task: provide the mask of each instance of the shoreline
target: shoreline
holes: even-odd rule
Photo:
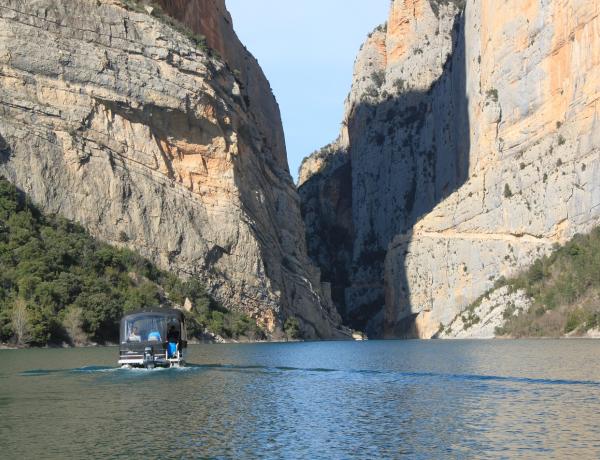
[[[51,344],[43,346],[15,345],[4,343],[0,343],[0,350],[38,349],[65,349],[88,348],[113,347],[119,346],[119,343],[108,342],[103,344],[95,343],[73,345],[61,344]],[[286,343],[307,342],[311,340],[288,339],[290,340],[258,340],[254,341],[246,340],[232,340],[224,339],[220,341],[212,341],[188,340],[188,345],[201,345],[236,344],[249,344],[272,343]],[[333,340],[314,340],[324,342]]]
[[[372,341],[413,341],[417,340],[424,341],[481,341],[481,342],[498,340],[505,341],[536,340],[599,340],[600,336],[563,336],[555,337],[547,336],[545,337],[517,337],[469,338],[442,338],[420,339],[416,338],[410,339],[383,339],[353,340],[353,342]],[[312,342],[348,342],[348,340],[333,339],[329,340],[325,339],[321,340],[303,340],[293,339],[291,340],[272,340],[250,341],[225,341],[221,342],[211,341],[187,341],[191,345],[215,345],[238,344],[270,344]],[[92,344],[78,345],[73,346],[63,345],[29,346],[20,346],[0,343],[0,350],[42,349],[67,349],[88,348],[117,347],[119,343]]]

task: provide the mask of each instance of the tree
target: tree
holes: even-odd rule
[[[112,341],[118,339],[118,328],[119,320],[122,314],[121,302],[116,298],[111,296],[109,292],[98,292],[84,296],[80,296],[74,305],[82,310],[82,326],[85,332],[88,332],[97,342]]]
[[[211,331],[219,335],[228,335],[228,334],[225,328],[225,318],[223,313],[219,311],[212,311],[208,326]]]
[[[11,319],[12,327],[18,344],[23,345],[27,343],[31,340],[29,314],[27,310],[27,306],[25,300],[19,297],[14,303]]]
[[[83,322],[81,309],[74,306],[70,306],[65,311],[63,322],[63,325],[73,345],[77,345],[85,343],[87,339],[86,335],[83,330]]]

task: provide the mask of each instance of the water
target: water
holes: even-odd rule
[[[389,341],[191,346],[188,358],[192,364],[189,368],[146,371],[115,369],[117,348],[0,350],[0,458],[327,458],[590,458],[600,458],[600,340],[541,340],[527,341]]]

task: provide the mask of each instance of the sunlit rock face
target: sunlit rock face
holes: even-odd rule
[[[599,118],[600,71],[600,11],[596,1],[573,0],[558,2],[509,0],[499,5],[481,0],[397,0],[392,3],[387,25],[374,30],[356,59],[354,80],[337,149],[306,161],[300,185],[309,251],[319,265],[318,252],[331,252],[337,260],[347,260],[346,275],[331,289],[345,320],[378,336],[393,337],[412,336],[429,337],[502,277],[514,274],[559,243],[600,223],[600,122]],[[335,207],[335,196],[327,195],[332,170],[338,170],[341,157],[348,172],[345,178],[351,199],[343,213]],[[340,212],[351,216],[347,229],[351,242],[335,246],[322,233]]]
[[[278,105],[273,94],[269,83],[255,58],[251,55],[240,41],[234,31],[232,18],[226,8],[224,0],[157,0],[156,2],[166,13],[175,18],[194,32],[204,37],[209,47],[222,57],[225,63],[243,87],[245,101],[250,109],[249,114],[261,132],[270,141],[278,165],[281,170],[287,171],[288,167],[283,130]]]
[[[299,317],[307,337],[338,337],[339,316],[320,287],[319,272],[307,258],[298,196],[289,174],[278,106],[257,63],[237,39],[223,1],[163,1],[163,10],[146,8],[143,2],[108,0],[4,0],[0,6],[0,173],[30,195],[40,208],[80,222],[96,236],[111,243],[129,246],[166,268],[184,276],[197,276],[207,283],[210,290],[226,307],[247,313],[276,336],[287,316]],[[186,23],[190,30],[168,23],[165,13]],[[207,47],[196,45],[202,41],[193,35],[205,35]]]

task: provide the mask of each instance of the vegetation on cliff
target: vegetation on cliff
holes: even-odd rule
[[[507,320],[504,326],[496,329],[496,334],[515,337],[536,336],[559,336],[565,334],[582,334],[591,329],[600,328],[600,227],[596,227],[592,232],[586,235],[577,235],[564,246],[558,247],[548,256],[537,259],[530,268],[518,276],[500,283],[508,285],[511,290],[523,289],[532,301],[532,307],[527,311],[516,315],[509,308],[504,315]]]
[[[195,279],[183,281],[173,274],[163,271],[136,253],[124,248],[116,248],[94,239],[80,226],[60,217],[43,215],[27,198],[5,179],[0,178],[0,342],[10,341],[40,346],[52,343],[85,343],[91,340],[100,343],[114,341],[118,338],[118,322],[124,312],[146,307],[170,307],[176,304],[182,305],[187,297],[195,307],[188,315],[188,326],[193,336],[199,336],[205,329],[226,337],[246,336],[252,339],[262,338],[264,334],[249,317],[224,309],[208,295],[202,283]]]
[[[162,7],[155,1],[149,0],[122,0],[122,4],[129,10],[152,15],[164,23],[185,36],[193,42],[199,50],[209,53],[211,56],[220,58],[216,50],[209,47],[205,36],[195,33],[179,21],[164,12]]]

